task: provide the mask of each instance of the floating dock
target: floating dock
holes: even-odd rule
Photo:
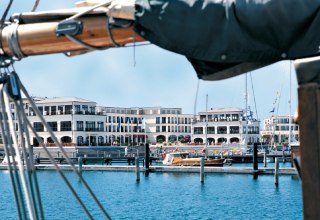
[[[262,167],[255,171],[252,167],[236,167],[226,166],[224,167],[204,167],[204,172],[207,173],[235,174],[257,174],[261,175],[266,174],[270,174],[274,175],[275,171],[273,167]],[[178,166],[149,166],[149,172],[166,173],[166,172],[177,173],[200,173],[200,167]],[[133,166],[117,166],[95,165],[82,165],[82,171],[104,171],[109,172],[135,172],[137,167]],[[297,175],[296,168],[279,168],[279,175]],[[45,165],[35,165],[37,170],[55,170],[54,166],[50,164]],[[63,170],[72,170],[70,166],[62,164],[58,166]],[[0,170],[7,170],[7,165],[0,165]],[[144,167],[140,166],[141,173],[146,171]],[[74,165],[77,167],[79,165]]]

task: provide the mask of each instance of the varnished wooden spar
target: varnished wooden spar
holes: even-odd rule
[[[57,37],[55,32],[57,26],[60,21],[52,21],[48,22],[22,24],[18,26],[18,37],[21,50],[24,55],[28,56],[35,55],[59,53],[78,51],[85,49],[84,47],[71,41],[65,37]],[[95,16],[86,17],[78,19],[83,22],[83,30],[82,34],[75,36],[84,42],[96,47],[114,47],[113,43],[107,31],[107,15],[97,15]],[[129,27],[127,28],[115,28],[111,30],[113,38],[118,44],[122,45],[134,42],[140,42],[145,40],[139,36],[134,34],[133,27]],[[3,47],[4,53],[9,56],[13,56],[12,52],[9,47],[8,38],[11,26],[8,26],[3,29],[1,39]]]

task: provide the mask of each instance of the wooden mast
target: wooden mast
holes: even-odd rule
[[[21,24],[17,26],[17,36],[20,48],[20,49],[25,56],[39,55],[43,54],[62,53],[85,50],[86,48],[78,44],[71,41],[66,36],[58,37],[56,35],[56,26],[64,19],[55,21]],[[108,33],[107,26],[107,21],[108,17],[104,14],[98,14],[76,19],[82,21],[83,27],[82,33],[76,36],[80,40],[94,47],[114,47],[114,43]],[[111,29],[111,33],[114,40],[117,44],[123,45],[134,42],[146,41],[138,35],[135,34],[132,26],[124,28],[115,28]],[[12,58],[13,54],[9,45],[9,40],[10,33],[14,27],[14,25],[10,25],[3,28],[2,32],[1,41],[4,54]]]

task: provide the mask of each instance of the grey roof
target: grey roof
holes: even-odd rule
[[[96,103],[96,102],[84,99],[83,99],[76,97],[71,96],[68,96],[64,97],[60,97],[46,98],[42,99],[44,100],[36,101],[36,104],[40,104],[57,103],[61,103],[74,102],[91,103]]]

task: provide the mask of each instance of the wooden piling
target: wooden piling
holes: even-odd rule
[[[286,161],[286,159],[284,150],[282,150],[282,153],[283,163],[287,162]]]
[[[137,157],[139,156],[135,157],[135,161],[136,175],[136,181],[139,182],[140,180],[140,176],[139,161],[139,157]]]
[[[258,143],[254,143],[253,150],[253,170],[256,171],[258,170],[258,156],[257,151]]]
[[[203,183],[204,183],[204,157],[201,157],[200,164],[200,182]]]
[[[274,183],[277,187],[279,183],[279,164],[278,157],[276,157],[275,160],[274,175]]]
[[[149,174],[150,157],[150,151],[149,144],[146,144],[145,147],[145,176],[148,176]]]
[[[265,149],[264,154],[264,167],[267,167],[267,159],[266,154],[267,154]]]
[[[81,175],[82,173],[82,169],[83,161],[81,156],[79,157],[78,158],[78,170]]]

